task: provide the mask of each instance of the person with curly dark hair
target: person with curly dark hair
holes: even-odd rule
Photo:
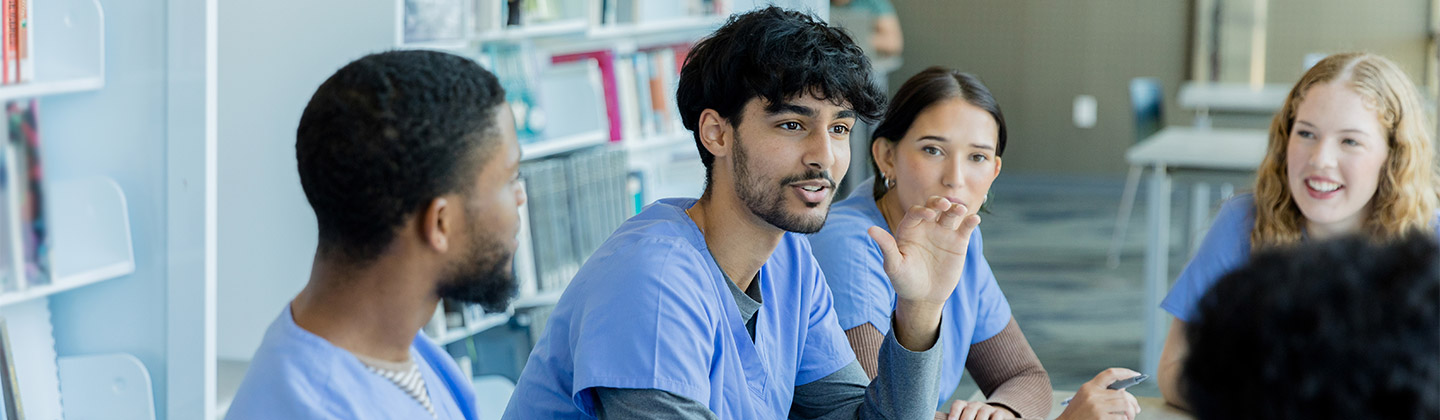
[[[1247,265],[1222,278],[1199,302],[1197,320],[1186,329],[1190,348],[1181,370],[1181,389],[1198,419],[1403,419],[1440,420],[1440,252],[1433,236],[1418,233],[1382,244],[1357,236],[1258,253]]]
[[[295,148],[301,185],[317,219],[319,239],[309,283],[269,327],[228,412],[228,419],[475,419],[476,399],[468,374],[463,374],[450,356],[419,332],[443,297],[478,303],[490,310],[504,310],[516,287],[510,264],[517,245],[518,208],[526,199],[517,181],[520,151],[503,91],[495,77],[468,58],[432,51],[393,51],[366,56],[341,68],[316,90],[300,119]]]
[[[849,131],[858,120],[875,120],[883,110],[885,97],[871,82],[870,65],[847,34],[810,15],[771,7],[735,16],[690,51],[680,75],[676,97],[685,127],[692,131],[706,171],[707,184],[700,199],[664,199],[624,223],[580,270],[558,302],[519,379],[504,417],[516,419],[646,418],[681,419],[773,419],[934,418],[941,350],[937,342],[942,310],[964,267],[966,242],[978,221],[966,208],[939,196],[910,210],[892,235],[878,228],[871,234],[885,254],[885,269],[898,294],[892,325],[879,350],[878,375],[872,383],[859,365],[835,317],[830,290],[803,234],[816,232],[824,225],[837,184],[849,167]]]

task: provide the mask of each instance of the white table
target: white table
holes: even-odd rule
[[[1257,86],[1246,83],[1231,83],[1197,82],[1184,82],[1179,91],[1178,102],[1182,108],[1199,110],[1204,109],[1220,111],[1247,112],[1273,112],[1281,108],[1292,86],[1287,84],[1266,84]]]
[[[1168,325],[1165,314],[1158,308],[1167,288],[1168,271],[1171,181],[1171,172],[1177,170],[1193,170],[1253,173],[1263,159],[1268,139],[1268,131],[1261,129],[1218,129],[1187,127],[1168,127],[1127,150],[1126,159],[1132,165],[1150,167],[1152,171],[1148,204],[1147,243],[1144,265],[1145,293],[1145,325],[1146,331],[1142,355],[1142,368],[1145,373],[1155,376]],[[1192,200],[1192,220],[1202,224],[1208,217],[1208,191]]]
[[[1190,109],[1196,111],[1195,126],[1208,127],[1210,111],[1257,114],[1271,114],[1281,109],[1292,86],[1285,84],[1265,84],[1259,86],[1243,83],[1186,82],[1181,86],[1178,96],[1178,104],[1185,109]]]

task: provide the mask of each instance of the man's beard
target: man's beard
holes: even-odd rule
[[[738,197],[746,206],[750,212],[773,226],[786,231],[805,234],[818,232],[823,226],[828,215],[829,202],[815,203],[805,203],[809,207],[826,206],[826,212],[818,216],[797,215],[786,211],[786,191],[791,183],[818,179],[827,181],[829,190],[832,195],[836,184],[827,171],[809,170],[802,174],[790,175],[775,184],[766,184],[765,180],[753,179],[749,166],[748,157],[737,130],[735,137],[734,163],[736,170],[736,189]]]
[[[453,264],[440,283],[437,293],[441,298],[458,300],[464,302],[480,304],[487,312],[504,312],[518,289],[513,272],[513,251],[507,250],[502,241],[483,235],[475,235],[471,243],[471,252],[468,257]]]

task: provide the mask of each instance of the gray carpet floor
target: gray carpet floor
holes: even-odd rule
[[[1123,178],[1034,176],[1003,174],[992,187],[991,213],[982,215],[981,227],[985,238],[985,254],[1011,306],[1013,314],[1050,375],[1055,390],[1073,390],[1107,367],[1125,367],[1139,370],[1143,322],[1143,289],[1142,274],[1146,221],[1143,183],[1122,249],[1120,264],[1114,269],[1107,267],[1106,256],[1114,230],[1124,182]],[[1176,181],[1172,201],[1170,279],[1176,277],[1189,257],[1187,232],[1188,184]],[[1153,380],[1130,389],[1138,396],[1160,396]],[[966,398],[978,389],[967,377],[954,393],[957,398]]]

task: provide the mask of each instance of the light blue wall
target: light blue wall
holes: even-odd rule
[[[302,110],[319,84],[341,66],[366,54],[394,47],[397,4],[396,0],[249,0],[222,2],[219,11],[219,91],[218,322],[217,353],[221,359],[250,359],[269,323],[308,280],[317,234],[314,217],[299,185],[294,152],[295,132]],[[259,30],[256,23],[263,22],[267,29]]]
[[[40,126],[47,175],[51,180],[90,175],[106,175],[117,181],[127,195],[132,228],[136,273],[56,296],[51,300],[58,354],[63,355],[114,352],[134,353],[149,369],[154,383],[157,407],[165,407],[166,375],[166,256],[165,252],[166,200],[166,2],[162,0],[101,1],[106,21],[106,86],[100,91],[41,99]],[[37,60],[43,59],[44,51],[37,51]]]

